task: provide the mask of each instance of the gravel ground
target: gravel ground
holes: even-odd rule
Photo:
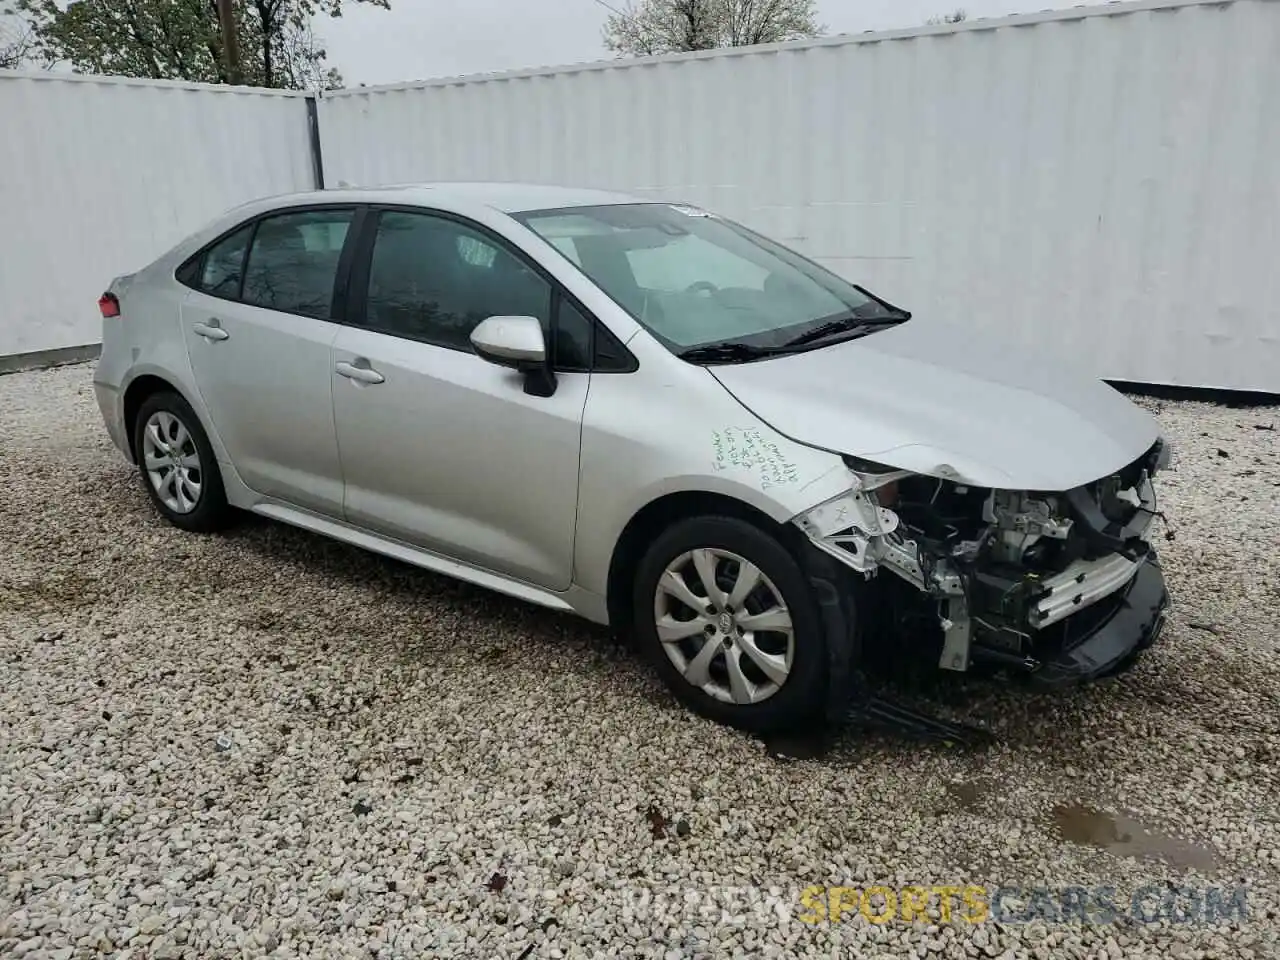
[[[1173,537],[1161,546],[1177,603],[1163,641],[1126,677],[1066,695],[1034,696],[978,681],[946,688],[946,710],[997,732],[997,746],[973,751],[847,733],[817,759],[778,759],[758,741],[692,717],[671,701],[634,654],[592,627],[274,524],[249,519],[228,536],[196,537],[167,526],[154,515],[134,474],[107,441],[92,398],[89,366],[0,377],[0,956],[442,956],[533,958],[615,956],[1280,957],[1280,408],[1232,409],[1200,403],[1149,401],[1178,447],[1162,489]],[[960,915],[873,924],[856,907],[837,924],[801,901],[809,887],[975,885],[1021,889],[1001,918],[975,924]],[[1226,899],[1243,883],[1247,913],[1189,922],[1186,912],[1160,915],[1160,890],[1221,888]],[[1108,924],[1054,916],[1065,887],[1113,887],[1120,915]],[[1032,886],[1044,888],[1037,914],[1013,914]],[[857,890],[818,894],[820,904],[858,902]],[[1143,892],[1145,919],[1130,915],[1132,891]]]

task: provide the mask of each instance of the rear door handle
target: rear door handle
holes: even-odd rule
[[[364,359],[362,358],[355,363],[340,361],[335,364],[335,369],[338,374],[349,379],[368,384],[381,384],[386,380],[381,374],[367,365],[367,361],[363,361],[363,365],[356,365]]]
[[[210,341],[222,341],[228,339],[230,335],[227,331],[223,329],[217,320],[211,320],[208,322],[197,322],[192,326],[196,334]]]

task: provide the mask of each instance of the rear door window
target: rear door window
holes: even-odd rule
[[[353,209],[327,209],[292,212],[268,217],[258,222],[246,264],[241,299],[246,303],[272,310],[325,320],[331,319],[331,310],[339,261],[354,213]]]

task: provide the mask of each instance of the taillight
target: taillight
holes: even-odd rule
[[[120,316],[120,305],[117,296],[111,292],[106,292],[100,298],[98,302],[101,314],[103,318],[112,318]]]

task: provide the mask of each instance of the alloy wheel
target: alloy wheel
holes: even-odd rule
[[[773,696],[786,682],[792,666],[795,643],[791,614],[780,591],[754,564],[733,552],[715,548],[699,548],[682,553],[668,564],[660,576],[654,598],[654,621],[664,652],[686,681],[721,702],[743,705],[756,704]]]
[[[143,462],[148,478],[158,498],[170,510],[178,514],[187,514],[195,510],[200,500],[203,482],[203,471],[197,447],[190,431],[177,416],[167,410],[157,410],[146,422],[143,433]]]

